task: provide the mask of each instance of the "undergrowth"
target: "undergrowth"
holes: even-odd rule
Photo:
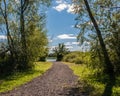
[[[88,96],[102,96],[103,93],[106,85],[106,83],[105,83],[108,79],[108,77],[102,74],[100,76],[100,74],[97,76],[96,77],[97,70],[92,69],[88,68],[85,64],[77,65],[79,64],[67,63],[65,62],[73,71],[75,75],[79,76],[79,80],[77,80],[81,83],[80,84],[82,83],[84,87],[83,87],[86,92],[89,92],[90,95]],[[120,77],[118,77],[116,78],[116,82],[115,86],[113,86],[112,90],[113,92],[111,96],[120,96]]]

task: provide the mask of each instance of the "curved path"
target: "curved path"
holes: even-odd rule
[[[41,76],[36,78],[29,82],[13,90],[6,93],[4,93],[0,94],[0,96],[83,96],[81,95],[70,95],[65,88],[69,87],[74,86],[77,79],[77,76],[74,75],[71,69],[66,65],[59,62],[54,62],[52,68],[50,69],[45,73]]]

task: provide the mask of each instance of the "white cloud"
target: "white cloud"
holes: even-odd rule
[[[0,35],[0,39],[6,39],[8,38],[4,35]]]
[[[80,43],[78,42],[72,42],[73,45],[78,45]]]
[[[75,37],[74,34],[60,34],[62,35],[58,35],[57,38],[62,39],[76,39],[76,35]]]
[[[71,49],[73,49],[73,46],[66,46],[66,48]]]
[[[63,3],[59,4],[58,6],[53,7],[54,9],[60,12],[66,9],[67,8],[67,4],[63,4],[65,3],[61,4]]]
[[[59,4],[63,2],[63,0],[56,0],[56,3]]]
[[[74,14],[75,13],[74,10],[75,5],[73,4],[70,5],[69,3],[67,10],[68,13]]]
[[[66,42],[65,45],[68,46],[75,45],[79,45],[79,42]]]
[[[67,42],[66,41],[65,46],[69,46],[72,45],[71,42]]]
[[[75,5],[74,4],[70,4],[62,0],[57,0],[56,3],[57,5],[52,8],[59,12],[66,10],[68,13],[74,14],[75,13],[74,10]]]

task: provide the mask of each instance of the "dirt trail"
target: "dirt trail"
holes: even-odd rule
[[[0,94],[0,96],[83,96],[85,95],[76,94],[76,95],[72,93],[70,94],[68,90],[66,90],[64,89],[72,86],[75,86],[75,83],[77,79],[77,76],[75,76],[70,68],[66,65],[59,62],[54,62],[52,68],[47,71],[46,73],[41,76],[36,78],[29,82],[13,90],[6,93],[4,93]]]

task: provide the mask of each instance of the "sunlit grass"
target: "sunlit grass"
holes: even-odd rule
[[[51,67],[52,63],[48,62],[36,62],[35,65],[34,69],[30,71],[24,72],[22,73],[18,72],[6,78],[1,78],[0,83],[0,92],[3,92],[11,90],[23,84],[25,84],[25,83],[30,81],[35,78],[41,75],[47,70]]]
[[[93,91],[91,91],[91,95],[89,96],[101,96],[101,95],[103,92],[105,88],[105,84],[101,82],[100,83],[94,75],[93,75],[96,71],[96,70],[88,68],[87,66],[83,64],[81,65],[70,63],[63,62],[65,63],[72,69],[75,75],[79,76],[79,80],[77,81],[82,81],[80,82],[84,83],[85,86],[89,86],[87,85],[92,86],[89,88],[93,88]],[[113,88],[113,90],[112,88],[113,92],[112,96],[120,96],[120,77],[117,77],[116,84]]]

